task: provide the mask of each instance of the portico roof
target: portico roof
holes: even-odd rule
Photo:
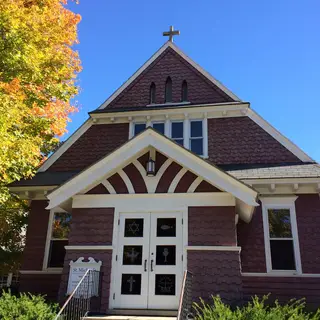
[[[85,189],[93,185],[109,174],[113,173],[119,166],[127,164],[140,154],[149,148],[153,148],[173,159],[178,163],[204,179],[210,182],[225,192],[232,194],[240,204],[243,204],[246,208],[250,207],[252,212],[254,206],[258,205],[256,202],[257,192],[253,189],[217,167],[209,163],[200,157],[176,143],[170,139],[160,134],[151,128],[147,128],[144,132],[136,136],[117,149],[113,152],[78,174],[67,181],[46,196],[50,201],[47,209],[51,209],[57,207]]]

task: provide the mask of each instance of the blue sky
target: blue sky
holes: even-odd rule
[[[63,137],[63,141],[88,118],[87,112],[96,108],[105,100],[146,61],[166,40],[161,34],[172,25],[182,33],[175,39],[175,43],[188,55],[243,100],[251,102],[251,107],[316,160],[320,162],[320,103],[317,96],[320,91],[320,2],[316,0],[271,0],[267,1],[247,0],[204,0],[196,1],[188,0],[136,1],[122,0],[113,1],[107,0],[80,0],[80,4],[69,3],[69,9],[81,14],[82,20],[79,26],[79,36],[80,44],[76,47],[82,60],[83,70],[79,76],[79,83],[82,89],[77,99],[80,105],[80,111],[71,117],[72,121],[68,126],[69,133]]]

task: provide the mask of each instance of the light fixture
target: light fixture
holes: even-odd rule
[[[147,176],[155,176],[155,161],[150,158],[148,159],[150,160],[148,160],[146,168]]]

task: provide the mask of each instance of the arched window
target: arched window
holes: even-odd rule
[[[172,102],[172,81],[170,77],[168,77],[166,81],[165,90],[165,101],[166,103],[171,102]]]
[[[154,82],[152,82],[150,86],[150,104],[154,104],[156,99],[156,86]]]
[[[182,84],[181,95],[181,101],[186,102],[184,101],[188,101],[188,87],[187,82],[185,79]]]

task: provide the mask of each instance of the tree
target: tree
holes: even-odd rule
[[[3,221],[11,222],[14,227],[14,221],[24,221],[21,217],[23,208],[9,192],[6,186],[10,183],[19,179],[31,177],[37,168],[49,153],[53,151],[59,142],[59,137],[65,133],[69,115],[77,110],[76,106],[69,103],[78,91],[76,76],[81,70],[79,55],[72,47],[78,43],[77,36],[77,26],[81,17],[66,8],[67,0],[6,0],[0,2],[0,202],[2,217],[0,217],[0,233],[10,229]],[[17,217],[13,219],[12,208],[16,209]],[[11,208],[5,215],[5,208]],[[5,224],[7,230],[2,229]]]

